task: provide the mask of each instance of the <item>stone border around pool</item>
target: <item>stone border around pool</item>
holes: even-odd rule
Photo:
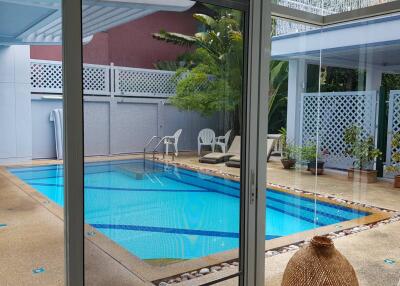
[[[102,234],[98,231],[93,232],[93,227],[85,224],[85,230],[88,235],[85,241],[93,243],[103,251],[122,264],[129,271],[142,278],[144,282],[152,282],[162,285],[176,283],[229,269],[233,270],[238,269],[238,249],[227,251],[196,259],[179,262],[163,266],[153,266],[135,256]],[[394,211],[341,199],[331,195],[323,195],[275,184],[266,184],[269,188],[309,198],[315,198],[319,200],[373,213],[366,217],[345,222],[338,227],[332,225],[318,228],[319,234],[335,238],[340,237],[372,228],[385,224],[400,220],[400,214]],[[309,242],[308,237],[315,234],[315,230],[303,232],[288,236],[267,241],[264,255],[268,257],[295,250]],[[9,172],[4,167],[0,167],[0,171],[22,190],[27,193],[59,218],[63,219],[63,209],[49,200],[43,195],[27,184]],[[158,162],[169,164],[186,169],[238,181],[240,176],[227,173],[177,162],[170,162],[156,158]],[[40,165],[53,165],[59,163],[52,163],[39,162],[41,163],[28,165],[24,164],[13,165],[10,167],[28,167]],[[124,160],[141,159],[137,155],[130,158],[114,158],[114,160]],[[113,158],[100,158],[90,161],[113,161]]]

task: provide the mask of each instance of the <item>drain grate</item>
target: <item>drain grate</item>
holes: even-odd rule
[[[88,231],[90,232],[86,232],[86,237],[92,237],[96,235],[96,232],[94,231]]]
[[[385,259],[384,262],[386,264],[392,265],[396,263],[395,260],[389,259]]]
[[[38,267],[40,268],[36,268],[32,270],[32,273],[35,274],[39,274],[45,272],[45,268],[43,267]]]

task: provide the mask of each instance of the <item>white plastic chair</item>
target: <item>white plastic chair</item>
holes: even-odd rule
[[[182,129],[178,129],[172,136],[164,136],[162,139],[165,146],[166,154],[167,156],[168,154],[169,145],[173,145],[174,146],[175,156],[178,156],[178,144],[179,138],[182,132]]]
[[[230,135],[232,130],[228,130],[224,136],[219,136],[216,138],[216,142],[215,144],[221,147],[222,153],[226,153],[227,145],[229,141]]]
[[[201,154],[201,150],[202,146],[211,146],[212,152],[214,152],[215,144],[216,143],[215,138],[215,133],[212,129],[207,128],[200,130],[200,131],[198,135],[198,153],[199,157]]]

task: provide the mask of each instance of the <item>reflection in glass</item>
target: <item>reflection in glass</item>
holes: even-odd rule
[[[89,254],[95,247],[105,252],[107,256],[88,257],[86,271],[90,277],[86,283],[97,281],[95,274],[100,273],[121,283],[126,279],[132,283],[139,279],[156,283],[187,280],[196,285],[238,273],[240,178],[241,111],[243,72],[243,15],[239,11],[182,0],[182,4],[166,4],[165,11],[155,12],[148,6],[145,14],[131,6],[116,7],[110,20],[104,23],[84,24],[83,34],[92,39],[84,45],[85,179],[85,218],[87,237],[86,249]],[[122,262],[113,273],[104,273],[97,264],[112,266],[115,260]],[[83,23],[91,22],[94,11],[85,8]],[[124,9],[130,16],[122,21],[117,20],[118,9]],[[97,12],[98,17],[109,17],[110,11]],[[129,277],[120,277],[126,268],[130,271]]]
[[[275,33],[272,39],[272,62],[270,70],[269,138],[280,138],[267,165],[267,184],[271,191],[267,191],[267,222],[274,217],[268,209],[271,205],[280,213],[275,222],[277,230],[296,229],[283,239],[274,237],[266,243],[266,281],[273,284],[279,282],[289,260],[298,249],[308,245],[313,236],[322,235],[333,240],[336,247],[349,261],[354,268],[361,285],[397,285],[398,279],[394,270],[386,267],[396,254],[392,252],[397,242],[391,240],[399,230],[392,217],[399,206],[394,177],[398,174],[397,145],[398,122],[396,118],[397,79],[397,44],[398,36],[388,30],[394,18],[389,15],[381,18],[359,21],[323,28]],[[274,229],[274,225],[267,225],[267,235]],[[284,215],[290,216],[290,220],[285,220]],[[336,265],[330,264],[332,270]],[[292,196],[291,200],[283,199]]]

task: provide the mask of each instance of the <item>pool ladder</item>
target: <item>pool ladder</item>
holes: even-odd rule
[[[160,139],[154,148],[153,147],[152,153],[152,157],[153,163],[155,160],[155,153],[158,148],[163,141],[164,141],[165,137],[162,138],[158,136],[153,136],[146,144],[144,148],[143,156],[144,162],[145,164],[146,154],[146,150],[149,145],[156,139]],[[162,153],[163,155],[163,160],[165,157],[165,147],[164,145],[164,149]],[[172,158],[173,162],[175,158],[175,154],[173,151],[172,153]]]

